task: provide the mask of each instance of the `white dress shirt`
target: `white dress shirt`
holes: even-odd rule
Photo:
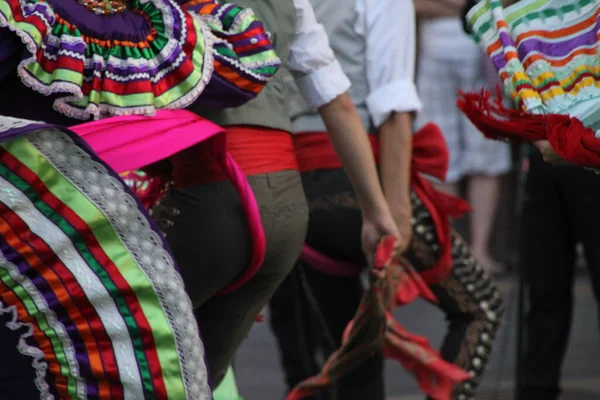
[[[392,112],[406,112],[417,111],[421,110],[421,104],[417,91],[415,81],[416,47],[416,20],[413,0],[356,0],[356,32],[365,38],[366,44],[366,66],[365,77],[369,84],[369,93],[366,100],[369,113],[375,126],[380,127],[389,117]]]
[[[329,44],[329,40],[323,26],[317,22],[313,9],[309,0],[293,0],[296,13],[296,21],[295,34],[291,46],[287,66],[292,74],[299,89],[305,100],[313,107],[318,108],[330,102],[350,88],[350,81],[344,73]]]
[[[323,42],[327,41],[324,34],[329,33],[329,42],[343,69],[352,82],[352,87],[349,91],[366,128],[379,128],[393,112],[418,112],[422,107],[415,85],[416,29],[415,9],[412,0],[302,0],[303,3],[311,2],[316,13],[316,18],[324,26]],[[291,114],[295,132],[319,131],[326,130],[313,105],[304,103],[296,97],[291,98]],[[311,38],[307,51],[317,56],[324,53],[319,42]],[[327,57],[330,57],[330,49],[326,50]],[[323,29],[319,25],[319,33]]]

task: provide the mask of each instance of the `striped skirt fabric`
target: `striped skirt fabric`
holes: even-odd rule
[[[598,19],[600,15],[600,2],[593,0],[522,0],[504,9],[500,0],[482,0],[467,15],[467,22],[473,31],[475,40],[479,42],[491,59],[503,83],[505,92],[512,100],[517,108],[528,113],[547,114],[570,114],[577,117],[587,126],[597,122],[599,106],[595,100],[600,94],[600,57],[598,51],[600,28]]]
[[[169,250],[159,232],[127,187],[76,135],[58,128],[0,116],[0,317],[0,338],[20,333],[16,349],[29,360],[30,371],[23,371],[23,375],[32,377],[40,399],[210,399],[203,348],[188,296]],[[9,360],[0,357],[1,371],[5,371]],[[7,384],[7,377],[0,376],[0,388]]]
[[[600,85],[599,23],[600,3],[596,0],[522,0],[504,9],[500,0],[482,0],[467,13],[467,24],[492,61],[501,79],[505,93],[512,100],[514,109],[505,108],[500,98],[495,98],[485,91],[468,93],[460,92],[457,105],[475,126],[488,138],[502,140],[548,141],[559,157],[574,164],[594,169],[600,168]]]

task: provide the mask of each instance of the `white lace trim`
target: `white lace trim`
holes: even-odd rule
[[[5,116],[0,115],[0,132],[5,132],[12,129],[22,128],[29,125],[38,124],[44,123],[39,121],[34,121],[21,119]]]
[[[220,16],[224,12],[229,10],[233,5],[224,6],[219,9],[216,15],[208,14],[200,14],[190,11],[190,14],[197,16],[210,27],[212,23],[212,29],[223,32],[234,32],[241,30],[242,24],[248,19],[258,20],[254,12],[251,8],[247,8],[241,11],[235,18],[229,30],[225,31]],[[233,58],[220,54],[213,46],[212,51],[221,58],[226,60],[234,66],[243,71],[254,78],[263,82],[268,82],[273,77],[266,77],[252,71],[256,69],[269,66],[280,65],[282,60],[276,57],[267,61],[261,60],[250,62],[242,62],[238,59]],[[226,40],[215,36],[214,43],[224,44],[229,48],[233,50],[233,45]]]
[[[6,270],[10,277],[18,283],[27,293],[43,315],[50,328],[56,333],[56,337],[61,343],[66,358],[70,376],[75,379],[77,383],[76,387],[78,398],[83,399],[87,398],[85,383],[81,377],[73,344],[64,326],[59,320],[56,315],[48,306],[45,300],[31,281],[26,276],[22,275],[18,267],[6,259],[4,254],[0,253],[0,268]],[[13,320],[6,325],[9,329],[16,330],[22,327],[27,327],[27,331],[21,337],[19,341],[18,348],[19,352],[34,359],[32,365],[36,373],[35,384],[40,391],[42,400],[53,400],[54,396],[50,392],[50,388],[46,380],[48,364],[44,361],[45,355],[39,348],[32,346],[27,343],[27,339],[32,336],[33,326],[29,323],[24,323],[18,320],[15,307],[3,307],[0,302],[0,315],[9,312],[13,313]]]
[[[121,181],[110,175],[105,167],[92,159],[90,155],[77,146],[67,134],[56,130],[47,130],[29,134],[28,139],[54,166],[65,177],[81,189],[83,194],[98,207],[108,219],[115,232],[142,270],[148,277],[163,309],[174,335],[186,392],[186,399],[209,400],[212,396],[207,380],[207,372],[204,360],[204,350],[195,318],[191,301],[187,295],[182,279],[175,269],[173,259],[165,249],[161,237],[150,226],[146,218],[138,208],[138,204],[130,194],[125,191]]]
[[[17,68],[18,74],[24,85],[46,96],[68,93],[72,95],[56,99],[53,108],[57,111],[71,118],[85,120],[91,117],[97,119],[108,116],[135,115],[142,115],[151,116],[156,114],[156,106],[142,106],[127,108],[111,105],[90,103],[83,109],[70,103],[81,101],[84,97],[80,85],[67,82],[53,82],[48,85],[39,83],[35,78],[30,75],[26,67],[31,64],[37,62],[36,53],[38,46],[34,39],[26,32],[9,23],[4,15],[0,12],[0,27],[6,27],[18,36],[26,46],[28,52],[32,56],[22,59]],[[156,57],[150,60],[141,60],[142,63],[154,67],[159,66],[163,60],[167,59],[178,46],[181,53],[174,64],[160,70],[158,74],[150,79],[154,83],[160,78],[180,65],[186,59],[183,50],[188,36],[185,12],[172,0],[141,0],[142,4],[150,2],[161,12],[165,26],[165,35],[169,38],[169,42]],[[179,109],[186,108],[197,100],[212,77],[214,57],[212,50],[215,37],[202,20],[189,13],[193,19],[194,24],[204,35],[204,54],[201,78],[194,88],[177,100],[166,105],[164,109]],[[62,39],[52,35],[51,25],[55,21],[48,21],[54,18],[49,5],[36,2],[36,6],[46,7],[46,16],[37,11],[28,13],[36,15],[44,22],[48,31],[48,40],[54,43],[59,43]],[[129,59],[125,60],[94,58],[93,62],[102,64],[102,70],[106,72],[108,64],[120,69],[127,68],[128,65],[137,65],[139,62]],[[180,37],[178,41],[173,38],[173,33],[175,17],[170,9],[169,4],[177,11],[181,27]],[[18,0],[23,10],[31,10],[31,5],[22,0]],[[194,64],[196,70],[200,69],[192,56],[191,60]],[[85,60],[86,67],[91,66],[92,60]]]
[[[49,392],[49,386],[45,380],[48,366],[44,359],[44,354],[39,348],[32,346],[27,343],[27,339],[33,336],[33,327],[31,323],[24,323],[19,321],[16,307],[14,306],[3,307],[1,300],[0,302],[0,315],[9,314],[12,316],[11,321],[6,323],[6,327],[14,331],[21,329],[25,326],[26,330],[20,337],[17,348],[20,353],[33,358],[32,365],[36,373],[36,378],[34,379],[34,383],[41,393],[40,400],[54,400],[54,396]]]

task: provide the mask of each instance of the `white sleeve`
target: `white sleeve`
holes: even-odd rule
[[[296,21],[295,34],[291,46],[287,65],[294,78],[301,93],[307,102],[312,106],[318,108],[330,102],[350,88],[350,81],[344,73],[329,44],[329,39],[323,26],[317,22],[315,15],[309,0],[293,0],[296,13]]]
[[[367,100],[367,106],[373,123],[379,128],[389,117],[392,112],[401,112],[420,111],[421,105],[415,83],[416,43],[416,21],[413,0],[358,0],[364,8],[364,13],[366,44],[366,70],[370,91]]]

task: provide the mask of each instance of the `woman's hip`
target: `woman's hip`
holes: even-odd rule
[[[249,225],[238,194],[228,180],[181,188],[173,188],[157,208],[152,213],[165,234],[177,260],[190,295],[195,306],[202,304],[241,274],[249,265],[252,253],[253,242],[249,230]],[[287,242],[303,242],[308,222],[308,211],[299,173],[291,170],[249,176],[248,180],[260,210],[260,216],[266,241],[266,249],[265,260],[274,259],[271,254],[279,250],[271,245],[276,241],[278,247]],[[256,274],[273,273],[273,271],[263,271],[264,264]]]

